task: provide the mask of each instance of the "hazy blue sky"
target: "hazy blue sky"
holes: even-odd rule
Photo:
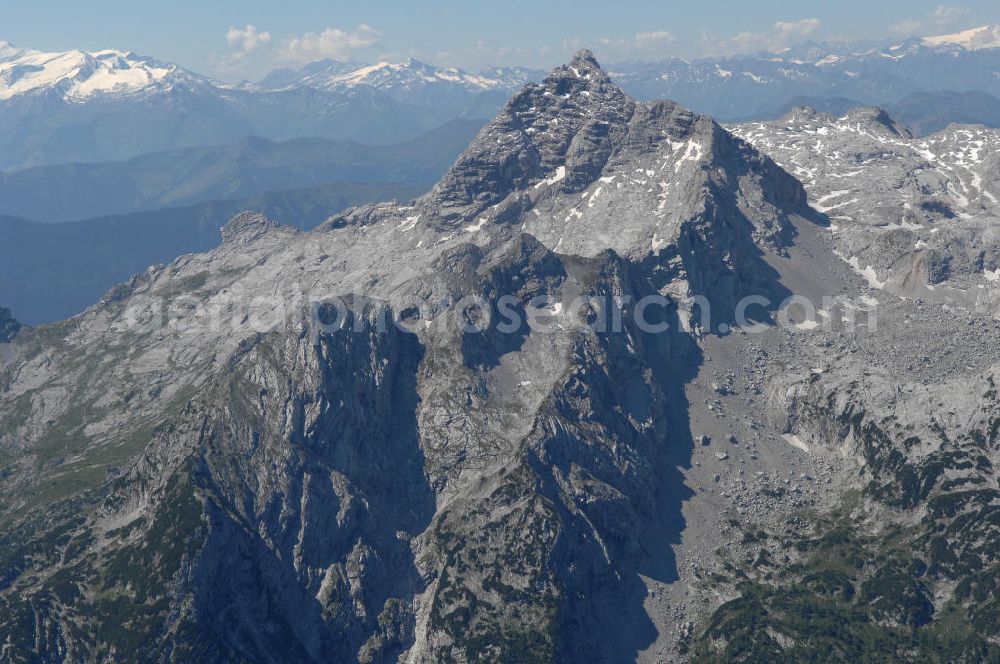
[[[0,38],[20,46],[49,50],[118,48],[137,51],[227,79],[256,78],[275,66],[292,66],[323,57],[369,61],[410,57],[474,69],[491,64],[548,67],[582,46],[590,47],[605,61],[678,55],[687,57],[778,48],[809,39],[881,38],[894,35],[942,33],[1000,21],[1000,1],[969,0],[955,4],[914,0],[816,2],[687,0],[682,2],[631,0],[576,0],[412,1],[326,2],[319,0],[175,0],[153,3],[131,0],[107,0],[91,3],[74,0],[0,0]]]

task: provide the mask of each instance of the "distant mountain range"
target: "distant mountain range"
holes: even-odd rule
[[[982,124],[992,128],[1000,127],[1000,98],[981,92],[956,92],[942,91],[916,93],[888,106],[890,114],[918,134],[925,135],[944,129],[950,124]]]
[[[311,138],[276,143],[255,136],[227,146],[181,148],[173,151],[150,153],[124,161],[35,167],[0,175],[0,214],[43,222],[59,222],[189,205],[212,200],[234,200],[266,192],[317,186],[338,182],[401,183],[430,187],[473,138],[482,123],[468,120],[454,120],[433,131],[410,141],[390,145],[368,146],[353,142]]]
[[[372,65],[355,62],[343,62],[327,59],[312,63],[299,70],[285,69],[275,70],[262,79],[258,87],[262,89],[275,90],[304,87],[341,92],[359,87],[370,87],[384,90],[400,101],[412,101],[414,93],[445,87],[468,91],[473,93],[514,88],[543,76],[544,72],[523,68],[493,68],[476,75],[454,68],[432,66],[415,59],[410,58],[400,63],[382,61]]]
[[[492,116],[508,96],[541,73],[525,68],[493,68],[474,74],[460,69],[434,66],[411,59],[397,63],[314,62],[298,70],[276,70],[256,84],[229,85],[147,57],[119,51],[43,53],[0,43],[0,171],[71,162],[119,161],[150,152],[198,146],[236,143],[252,135],[279,142],[308,136],[381,145],[411,139],[455,118],[478,119]],[[638,99],[669,98],[728,122],[773,116],[795,98],[843,98],[863,104],[887,106],[910,98],[909,106],[922,103],[917,94],[947,90],[1000,95],[1000,29],[986,26],[950,35],[861,44],[809,43],[778,53],[763,53],[720,59],[620,63],[609,72],[618,85]],[[993,117],[989,112],[968,115],[968,107],[953,104],[947,112],[966,121],[986,121]]]
[[[186,71],[173,64],[159,62],[147,57],[115,50],[88,52],[77,50],[53,53],[17,48],[6,42],[0,42],[0,100],[8,101],[21,97],[39,95],[55,96],[67,101],[81,102],[101,96],[112,95],[120,97],[145,93],[170,91],[175,88],[212,84],[208,79]]]
[[[888,105],[918,93],[946,90],[983,92],[1000,96],[1000,41],[996,41],[997,28],[986,27],[969,34],[858,44],[808,43],[777,53],[764,53],[720,59],[709,59],[690,62],[673,57],[657,63],[641,62],[619,64],[611,73],[617,82],[631,94],[644,98],[669,98],[724,120],[750,119],[769,115],[795,97],[842,97],[870,105]]]
[[[479,122],[456,120],[413,140],[391,145],[367,146],[353,142],[301,139],[278,143],[254,137],[229,146],[184,149],[139,156],[128,161],[39,167],[0,175],[0,300],[28,325],[49,322],[74,315],[96,301],[107,289],[156,263],[167,263],[184,254],[209,250],[219,243],[219,229],[229,218],[246,209],[258,210],[289,225],[308,230],[335,213],[352,206],[386,200],[410,200],[430,188],[481,129]]]
[[[396,65],[385,63],[351,69],[325,60],[295,72],[276,72],[263,84],[226,85],[170,64],[120,51],[48,53],[15,48],[0,42],[0,171],[71,162],[92,162],[122,160],[150,152],[237,142],[251,135],[278,142],[306,136],[384,145],[414,138],[456,118],[489,118],[507,97],[529,77],[527,70],[493,69],[477,77],[455,69],[437,68],[412,60]]]

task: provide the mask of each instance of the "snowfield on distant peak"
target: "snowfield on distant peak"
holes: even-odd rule
[[[87,52],[79,50],[52,53],[25,49],[18,49],[7,43],[0,43],[0,100],[7,100],[19,95],[52,89],[59,89],[65,98],[82,99],[103,93],[135,93],[160,83],[182,72],[174,65],[160,64],[131,53],[114,50]]]

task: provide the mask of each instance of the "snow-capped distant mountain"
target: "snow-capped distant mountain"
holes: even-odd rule
[[[256,87],[260,92],[281,95],[312,94],[331,95],[335,98],[353,100],[361,98],[381,99],[385,103],[399,104],[409,109],[419,109],[423,112],[452,114],[441,121],[453,118],[484,118],[493,115],[509,96],[529,81],[539,81],[544,73],[522,68],[495,68],[476,74],[458,68],[437,66],[411,58],[400,62],[383,61],[371,64],[326,60],[310,64],[298,71],[278,70],[265,77]]]
[[[304,81],[317,78],[338,76],[365,67],[363,63],[351,61],[347,62],[330,59],[322,59],[308,64],[300,69],[282,68],[271,70],[255,87],[265,90],[276,90],[293,87],[300,84]]]
[[[470,74],[460,69],[437,67],[412,59],[399,63],[392,63],[384,61],[347,71],[339,71],[333,68],[311,74],[301,79],[298,83],[320,89],[335,90],[360,86],[369,86],[380,89],[406,90],[444,83],[458,85],[465,89],[479,91],[506,87],[503,81]]]
[[[930,47],[937,47],[949,45],[956,45],[968,50],[975,50],[1000,48],[1000,25],[987,25],[951,34],[923,38],[923,44]]]
[[[236,142],[253,131],[231,101],[237,91],[173,64],[119,50],[47,52],[19,47],[0,41],[0,170],[6,171],[30,166],[83,161],[91,162],[124,159],[146,152],[199,145]]]
[[[491,79],[500,80],[510,87],[518,88],[530,82],[537,82],[543,79],[545,75],[545,71],[522,67],[491,67],[480,71],[480,76]]]
[[[413,138],[458,118],[475,120],[491,117],[511,93],[538,75],[526,69],[494,69],[479,75],[448,67],[438,67],[411,59],[400,63],[349,63],[323,60],[296,70],[277,70],[257,84],[225,85],[170,64],[118,50],[47,53],[0,42],[0,171],[78,161],[94,162],[122,160],[153,151],[232,143],[253,135],[279,141],[310,136],[383,145]]]
[[[398,63],[383,61],[373,64],[352,63],[326,60],[308,65],[296,73],[281,69],[262,80],[261,87],[272,89],[281,88],[304,87],[334,91],[342,91],[353,88],[366,87],[387,91],[404,92],[420,91],[435,86],[446,86],[459,88],[473,93],[496,90],[510,91],[529,81],[540,79],[544,73],[522,68],[493,68],[475,75],[458,68],[435,66],[410,58]]]
[[[916,93],[946,90],[979,91],[1000,96],[1000,40],[1000,30],[986,27],[952,35],[870,43],[807,43],[775,53],[763,53],[719,59],[706,59],[691,62],[674,58],[655,63],[639,62],[619,64],[613,71],[614,79],[630,93],[641,98],[669,98],[721,119],[730,120],[768,116],[795,97],[843,97],[868,104],[887,105]]]
[[[0,100],[8,100],[17,96],[53,91],[68,100],[83,100],[101,95],[131,95],[164,89],[176,84],[208,83],[206,79],[186,71],[173,64],[163,63],[129,52],[110,50],[91,52],[76,50],[61,52],[46,52],[17,48],[6,42],[0,42]]]

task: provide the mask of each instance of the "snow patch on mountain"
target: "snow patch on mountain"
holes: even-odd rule
[[[90,52],[75,50],[63,52],[47,52],[17,48],[7,42],[0,42],[0,100],[8,100],[16,96],[56,89],[65,99],[85,99],[101,94],[132,94],[165,84],[174,79],[186,78],[191,76],[175,65],[162,63],[128,52],[109,50]]]
[[[455,85],[471,92],[498,90],[513,90],[533,78],[537,78],[537,73],[517,68],[494,68],[477,75],[458,68],[435,66],[410,58],[402,62],[396,63],[381,61],[375,64],[354,66],[344,63],[330,61],[327,66],[319,67],[313,65],[305,68],[296,76],[282,76],[283,88],[307,87],[335,91],[340,91],[363,87],[387,90],[413,89],[437,84]]]
[[[925,46],[936,47],[956,45],[969,50],[978,50],[996,48],[1000,48],[1000,25],[986,25],[955,33],[935,36],[925,37],[922,41]]]

